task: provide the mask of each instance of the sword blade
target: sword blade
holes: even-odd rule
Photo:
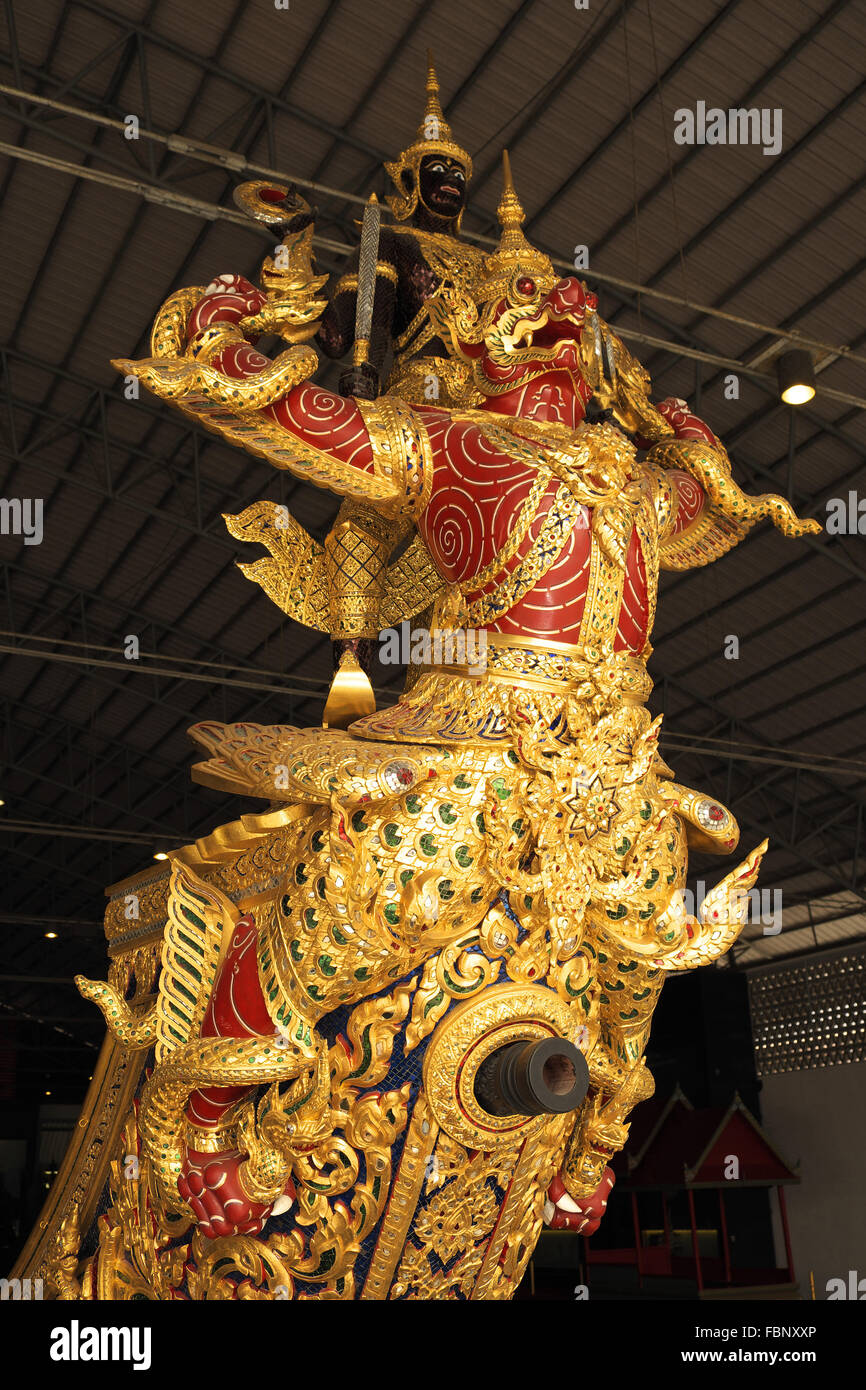
[[[364,361],[367,356],[372,325],[379,241],[381,209],[375,194],[371,194],[364,211],[360,246],[355,325],[355,343],[364,347]]]

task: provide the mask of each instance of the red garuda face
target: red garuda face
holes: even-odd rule
[[[575,390],[583,380],[581,368],[581,343],[587,316],[595,310],[598,300],[575,276],[557,280],[549,266],[517,267],[505,286],[498,284],[492,297],[473,296],[468,287],[446,287],[430,302],[431,313],[444,340],[456,355],[471,364],[474,385],[486,396],[496,396],[522,388],[534,380],[555,373],[567,373]]]

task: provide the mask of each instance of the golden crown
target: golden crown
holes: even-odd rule
[[[439,84],[431,53],[428,49],[428,63],[425,112],[414,141],[402,151],[396,161],[386,161],[384,166],[399,192],[386,197],[395,219],[403,221],[410,217],[417,207],[418,197],[419,169],[422,159],[428,155],[439,154],[455,160],[463,167],[468,182],[472,175],[472,161],[470,155],[454,140],[451,128],[444,115],[439,96]],[[412,186],[408,190],[404,181],[406,172],[412,173]]]

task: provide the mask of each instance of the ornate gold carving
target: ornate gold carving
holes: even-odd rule
[[[507,296],[510,288],[518,274],[533,277],[539,289],[549,290],[555,282],[556,275],[549,257],[529,244],[522,230],[525,214],[514,187],[508,152],[503,150],[503,189],[497,209],[497,214],[501,229],[500,241],[496,251],[485,262],[483,274],[478,290],[479,300],[489,303]]]
[[[287,234],[275,257],[268,257],[261,267],[260,282],[267,299],[266,305],[255,314],[241,320],[240,326],[245,334],[274,333],[291,344],[300,344],[314,337],[320,326],[321,317],[327,305],[327,299],[318,297],[329,276],[315,274],[313,267],[313,224],[300,232]],[[305,209],[309,212],[309,206],[299,199]]]
[[[56,1259],[59,1243],[65,1245],[71,1226],[62,1231],[70,1213],[75,1211],[79,1230],[86,1231],[93,1219],[105,1182],[111,1158],[123,1129],[141,1069],[141,1061],[106,1035],[80,1115],[57,1176],[28,1240],[11,1273],[11,1277],[50,1279],[50,1262]]]
[[[387,520],[371,508],[344,503],[325,541],[326,581],[330,607],[330,631],[332,638],[347,637],[373,638],[381,631],[379,617],[390,554],[406,530],[406,524]]]
[[[480,404],[483,398],[473,383],[469,365],[454,359],[428,356],[408,356],[409,351],[417,353],[436,335],[433,326],[429,323],[427,328],[402,358],[397,354],[394,366],[386,384],[386,393],[395,395],[414,405],[441,408],[470,408]]]
[[[544,1204],[549,1185],[561,1166],[564,1141],[572,1117],[551,1118],[534,1141],[528,1140],[521,1146],[493,1235],[486,1248],[471,1294],[472,1301],[505,1300],[512,1298],[520,1283],[542,1228]]]
[[[486,626],[508,611],[557,560],[583,508],[591,531],[589,591],[576,644],[492,637],[487,670],[426,671],[394,709],[357,721],[350,732],[204,723],[193,732],[208,751],[197,780],[270,804],[174,852],[170,896],[161,872],[117,885],[106,917],[112,959],[109,982],[86,985],[129,1055],[106,1049],[114,1093],[90,1101],[93,1135],[77,1147],[27,1258],[63,1298],[510,1298],[538,1236],[548,1182],[559,1171],[573,1197],[588,1196],[627,1137],[630,1109],[653,1090],[643,1058],[655,1003],[667,974],[713,961],[736,939],[764,846],[760,846],[707,897],[699,920],[684,910],[687,842],[725,848],[737,832],[728,812],[676,783],[658,755],[658,724],[647,711],[647,654],[615,652],[628,549],[636,534],[646,566],[651,622],[659,564],[701,563],[766,514],[788,535],[808,530],[779,498],[746,499],[733,484],[722,447],[675,440],[648,400],[648,378],[605,325],[589,316],[584,365],[597,396],[624,426],[658,441],[645,462],[612,425],[569,430],[469,409],[455,413],[536,475],[512,536],[471,581],[444,590],[420,541],[388,569],[389,550],[427,505],[434,471],[422,416],[395,396],[359,407],[373,444],[374,472],[359,470],[308,444],[260,413],[311,372],[311,353],[295,346],[256,379],[230,380],[211,364],[251,329],[276,328],[292,343],[310,335],[318,288],[306,236],[292,242],[290,272],[266,265],[267,308],[235,328],[213,326],[185,345],[191,294],[173,295],[158,315],[151,361],[120,364],[223,437],[354,501],[324,548],[291,520],[285,537],[265,503],[233,520],[235,534],[263,541],[271,556],[246,568],[286,610],[339,634],[410,616],[438,593],[436,616]],[[522,235],[523,212],[507,175],[498,250],[479,267],[477,252],[451,258],[453,242],[418,235],[442,284],[406,353],[436,327],[539,373],[545,348],[521,343],[529,302],[518,283],[529,268],[543,290],[554,272]],[[591,1089],[574,1117],[490,1116],[476,1098],[473,1084],[482,1061],[511,1040],[567,1037],[586,1054]],[[180,1198],[178,1180],[187,1150],[232,1153],[242,1191],[264,1205],[294,1194],[290,1217],[262,1233],[205,1241]],[[240,1038],[201,1036],[228,940],[240,912],[253,913],[258,981],[274,1031]],[[184,1118],[190,1092],[206,1087],[243,1089],[206,1135]],[[103,1173],[98,1148],[115,1157],[97,1255],[81,1262],[77,1235],[90,1224]],[[707,501],[690,528],[677,533],[677,476],[682,471],[698,482]],[[530,554],[521,553],[545,493],[555,498]],[[445,385],[472,400],[468,355]],[[142,1050],[154,1042],[154,1066],[133,1106]],[[130,890],[145,906],[132,926],[123,909]],[[371,1260],[362,1293],[355,1282],[361,1250]],[[160,936],[162,972],[153,998]]]
[[[206,286],[193,286],[176,291],[162,305],[155,319],[151,333],[151,351],[154,358],[182,357],[186,351],[186,328],[189,317],[194,307],[205,291]]]
[[[424,1098],[420,1096],[414,1109],[399,1168],[394,1180],[391,1198],[379,1234],[361,1297],[366,1300],[386,1300],[393,1275],[403,1251],[407,1232],[415,1212],[419,1196],[428,1173],[428,1161],[440,1132]]]
[[[145,359],[136,362],[119,359],[112,363],[123,374],[138,377],[158,397],[172,401],[183,412],[208,429],[278,468],[286,469],[302,479],[360,501],[378,501],[386,511],[391,503],[395,511],[406,505],[406,498],[391,480],[360,470],[291,434],[285,426],[260,413],[260,409],[283,394],[293,385],[311,377],[319,362],[313,349],[295,346],[279,356],[265,373],[241,379],[224,376],[217,370],[188,359]]]
[[[364,561],[380,563],[375,553],[384,541],[366,531],[367,507],[360,507],[362,520],[356,539],[348,534],[355,504],[345,504],[340,514],[344,529],[337,548],[348,549],[350,543],[355,554],[342,557],[345,563],[356,563],[359,567],[352,576],[345,576],[338,591],[332,588],[326,546],[335,545],[330,535],[324,546],[313,539],[284,506],[266,501],[251,504],[241,515],[223,517],[231,534],[241,540],[260,543],[268,549],[271,557],[237,565],[249,580],[259,584],[270,599],[297,622],[333,635],[370,636],[426,608],[443,586],[420,536],[416,535],[404,552],[378,575]],[[376,517],[395,543],[401,526]]]
[[[270,553],[270,557],[237,565],[245,577],[258,584],[275,604],[295,620],[306,626],[320,629],[326,626],[329,602],[327,569],[323,545],[313,539],[284,506],[263,500],[252,504],[239,515],[223,515],[227,528],[236,539],[263,544]]]
[[[406,1029],[404,1051],[408,1054],[434,1029],[440,1018],[450,1006],[454,997],[439,978],[440,957],[437,953],[426,961],[419,984],[413,996],[411,1017]]]
[[[49,1286],[57,1291],[58,1298],[62,1301],[75,1301],[81,1297],[81,1283],[78,1277],[79,1267],[78,1255],[81,1238],[79,1211],[77,1204],[73,1203],[61,1222],[53,1242],[46,1270],[46,1278]]]
[[[466,603],[460,614],[461,625],[469,627],[479,627],[494,622],[517,604],[520,600],[548,571],[556,562],[568,541],[581,507],[568,488],[563,486],[559,490],[555,500],[530,551],[489,594],[483,594]],[[476,589],[475,583],[471,580],[465,588]]]
[[[428,502],[433,481],[433,462],[427,431],[410,407],[395,397],[383,397],[373,402],[356,401],[369,436],[377,475],[395,484],[400,500],[396,514],[414,519],[422,513]]]
[[[489,1181],[493,1180],[506,1188],[521,1146],[512,1140],[495,1153],[479,1152],[470,1159],[467,1149],[441,1133],[428,1167],[427,1190],[434,1192],[417,1216],[411,1236],[407,1239],[391,1293],[393,1299],[424,1300],[471,1296],[484,1258],[486,1245],[499,1213],[499,1203]],[[431,1264],[430,1254],[437,1256],[437,1264]]]

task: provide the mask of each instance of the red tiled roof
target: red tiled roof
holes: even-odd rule
[[[796,1171],[775,1149],[754,1118],[738,1098],[729,1106],[692,1109],[684,1096],[674,1094],[666,1115],[664,1106],[656,1106],[654,1115],[643,1117],[639,1134],[632,1128],[626,1152],[640,1160],[629,1173],[619,1164],[619,1180],[628,1186],[643,1187],[743,1183],[772,1183],[798,1181]],[[732,1156],[738,1160],[739,1170],[736,1178],[726,1176]]]

